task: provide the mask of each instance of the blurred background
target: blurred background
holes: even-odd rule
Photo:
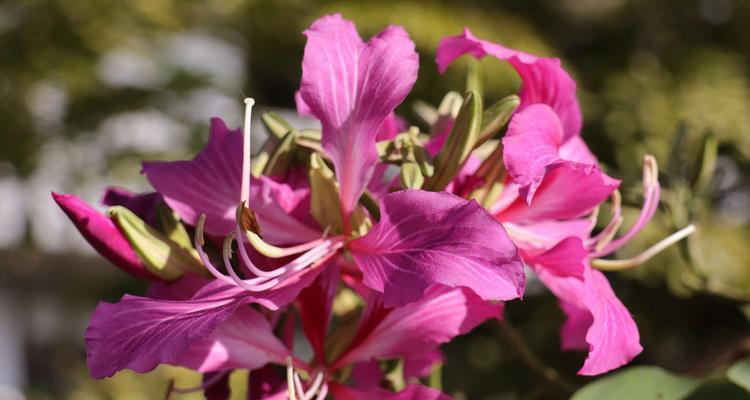
[[[393,22],[407,27],[422,58],[415,90],[398,111],[408,119],[413,117],[410,105],[417,98],[436,104],[447,91],[463,89],[464,69],[459,63],[440,79],[433,61],[437,42],[467,26],[480,37],[540,55],[561,57],[567,70],[577,79],[585,120],[583,135],[610,174],[623,179],[625,203],[635,212],[639,206],[642,155],[653,152],[661,166],[665,188],[662,209],[645,235],[619,255],[628,256],[692,221],[699,226],[698,234],[633,271],[610,275],[616,292],[637,319],[645,349],[634,364],[654,364],[685,375],[706,376],[750,353],[750,129],[750,2],[738,0],[617,0],[403,1],[207,0],[5,0],[0,2],[0,315],[0,399],[161,399],[171,378],[187,386],[200,380],[188,371],[162,368],[144,377],[125,372],[105,381],[92,381],[86,373],[83,335],[90,313],[99,299],[114,301],[125,292],[142,293],[144,286],[95,256],[50,198],[50,190],[74,193],[95,204],[106,185],[117,185],[141,192],[149,187],[140,173],[140,160],[189,158],[206,141],[209,117],[220,116],[231,126],[241,125],[243,96],[254,96],[262,109],[291,109],[298,84],[304,39],[300,32],[322,13],[339,12],[356,22],[364,38]],[[445,391],[471,399],[523,399],[567,397],[526,368],[510,335],[485,326],[445,347],[449,361],[443,370]],[[508,305],[508,318],[538,357],[577,385],[589,380],[574,375],[584,355],[559,352],[558,329],[564,318],[552,296],[532,283],[525,301]],[[516,92],[519,83],[511,69],[494,60],[482,61],[486,102]],[[742,391],[719,380],[694,398],[746,398]]]

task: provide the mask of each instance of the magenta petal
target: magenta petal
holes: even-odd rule
[[[311,241],[321,237],[322,233],[320,229],[313,227],[314,221],[304,221],[302,215],[309,215],[310,188],[295,188],[285,183],[278,182],[268,177],[263,176],[252,180],[250,190],[250,200],[251,206],[257,217],[264,240],[276,245],[295,244]]]
[[[133,250],[125,237],[108,217],[96,210],[76,196],[69,194],[60,194],[53,192],[52,197],[59,206],[66,214],[89,244],[106,259],[122,270],[136,277],[154,280],[160,279],[149,272]]]
[[[196,294],[191,300],[181,301],[158,300],[127,295],[119,302],[115,304],[100,302],[93,314],[86,335],[88,365],[92,377],[99,379],[110,376],[121,369],[128,368],[140,373],[150,371],[161,363],[176,364],[192,343],[209,335],[219,323],[229,318],[241,303],[237,299],[238,291],[221,281],[212,281],[211,291]]]
[[[531,222],[549,219],[565,220],[580,217],[588,213],[608,198],[619,185],[619,181],[610,177],[593,165],[563,161],[547,167],[543,182],[537,189],[530,205],[521,199],[517,199],[503,210],[499,211],[496,215],[500,221]]]
[[[589,253],[584,247],[581,239],[577,237],[570,237],[561,241],[549,250],[541,254],[535,255],[527,255],[522,251],[524,261],[532,265],[543,265],[546,272],[562,277],[574,277],[583,280],[584,266]]]
[[[405,389],[398,393],[393,393],[381,388],[375,387],[361,389],[357,389],[335,383],[330,383],[331,392],[335,400],[449,400],[452,398],[439,391],[439,390],[416,384],[407,386]]]
[[[307,39],[302,66],[303,72],[298,104],[301,111],[309,111],[322,122],[322,145],[333,161],[340,186],[340,196],[343,210],[346,214],[350,213],[368,182],[378,161],[375,145],[375,139],[383,123],[408,93],[416,80],[418,65],[418,58],[408,34],[400,27],[390,26],[365,44],[359,36],[353,23],[336,14],[319,18],[305,33]]]
[[[143,171],[150,183],[164,198],[167,203],[183,220],[192,225],[196,224],[201,214],[206,214],[205,231],[213,236],[224,236],[235,227],[235,213],[240,197],[242,162],[242,136],[240,131],[230,131],[221,119],[213,118],[211,122],[211,131],[209,141],[202,151],[191,161],[159,162],[143,162]]]
[[[525,280],[522,266],[516,247],[509,238],[503,226],[475,201],[467,201],[454,195],[416,190],[406,190],[387,195],[380,200],[381,219],[366,235],[351,242],[350,249],[362,271],[365,285],[384,293],[385,305],[389,307],[403,305],[420,299],[427,288],[437,283],[452,287],[468,287],[485,300],[508,300],[520,297],[523,293]]]
[[[359,329],[349,349],[335,365],[344,365],[367,361],[376,358],[395,358],[424,356],[435,351],[440,344],[447,342],[459,335],[466,333],[489,318],[500,318],[502,314],[502,304],[489,304],[466,288],[452,288],[436,285],[426,291],[422,299],[402,307],[391,309],[383,308],[382,303],[375,298],[369,300]]]
[[[549,106],[542,104],[535,104],[514,115],[510,123],[506,134],[502,140],[503,148],[503,160],[509,175],[519,187],[519,194],[529,203],[544,178],[548,166],[560,160],[559,151],[562,141],[562,127],[557,116]]]
[[[504,61],[508,61],[522,79],[522,86],[519,94],[521,101],[518,112],[530,105],[540,103],[549,105],[559,117],[563,128],[565,140],[579,134],[582,123],[582,117],[576,94],[576,83],[561,66],[559,59],[538,57],[476,38],[469,30],[465,29],[463,34],[446,38],[441,41],[436,52],[436,61],[440,71],[444,72],[453,61],[464,54],[468,54],[478,59],[490,55]]]
[[[309,268],[288,279],[282,284],[265,292],[251,293],[221,280],[211,281],[199,290],[188,300],[176,301],[147,298],[126,295],[119,303],[100,302],[93,314],[86,335],[88,362],[91,375],[95,378],[107,377],[122,369],[128,368],[138,372],[148,372],[160,364],[177,364],[187,349],[197,341],[208,337],[220,323],[228,319],[239,306],[250,303],[257,303],[274,311],[296,299],[302,289],[310,285],[326,266],[322,265],[313,268]]]
[[[161,195],[155,192],[145,193],[135,193],[120,187],[108,187],[105,192],[100,202],[107,206],[122,206],[128,209],[145,221],[150,224],[156,223],[156,206],[163,200]]]
[[[573,136],[560,146],[559,151],[560,158],[564,160],[577,162],[577,163],[598,165],[598,161],[597,159],[590,150],[581,136]]]
[[[599,375],[626,364],[642,351],[637,326],[629,312],[616,296],[603,273],[586,265],[583,280],[572,277],[565,278],[549,273],[543,266],[536,269],[538,275],[545,284],[559,299],[569,319],[564,326],[562,342],[566,348],[579,347],[585,329],[585,341],[588,345],[589,353],[583,366],[578,373],[582,375]]]
[[[404,359],[404,378],[408,380],[411,378],[420,378],[429,376],[436,364],[444,362],[444,357],[442,353],[439,349],[435,349],[420,356],[409,357]],[[502,307],[500,312],[502,313]]]
[[[289,350],[274,334],[270,323],[258,312],[246,306],[237,309],[229,319],[220,323],[217,327],[209,336],[194,343],[190,347],[180,358],[178,364],[201,372],[224,371],[239,368],[255,369],[269,363],[283,364],[287,356],[291,355]]]
[[[248,392],[248,400],[288,400],[286,380],[281,377],[274,366],[269,365],[259,369],[251,371]]]

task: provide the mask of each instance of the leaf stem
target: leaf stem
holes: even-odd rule
[[[494,324],[495,330],[498,336],[502,336],[506,341],[510,342],[513,348],[526,366],[550,384],[561,390],[567,394],[571,394],[576,390],[577,386],[563,377],[558,371],[544,363],[533,351],[527,344],[520,333],[506,318]]]

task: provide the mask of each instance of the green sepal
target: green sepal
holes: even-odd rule
[[[431,191],[439,191],[444,189],[452,180],[466,161],[478,140],[482,118],[482,103],[481,96],[475,92],[470,92],[466,98],[458,113],[452,129],[446,142],[434,161],[435,173],[426,183],[425,188]]]
[[[500,196],[504,187],[504,182],[506,175],[506,171],[502,159],[503,147],[501,143],[497,143],[495,150],[487,157],[476,171],[475,176],[481,179],[484,183],[479,187],[475,188],[470,194],[469,199],[474,199],[486,209],[490,209]]]
[[[269,138],[275,139],[277,142],[282,140],[283,137],[290,131],[294,130],[293,126],[287,121],[275,112],[267,112],[261,115],[261,121],[269,135]]]
[[[713,178],[718,152],[718,141],[715,135],[708,133],[704,135],[701,152],[701,157],[698,166],[698,170],[693,185],[693,192],[699,194],[705,192]]]
[[[478,147],[498,134],[502,128],[506,125],[517,108],[520,104],[520,98],[516,95],[510,95],[488,107],[482,114],[482,122],[478,140],[474,147]]]
[[[298,147],[296,143],[298,132],[295,130],[288,131],[277,145],[263,169],[263,175],[272,176],[276,176],[285,175],[292,164]]]
[[[401,186],[406,189],[420,189],[422,186],[425,180],[424,176],[420,167],[416,162],[412,162],[405,162],[401,165],[400,178]]]
[[[311,211],[313,216],[320,225],[334,233],[342,233],[342,213],[340,207],[339,190],[335,175],[325,162],[320,154],[313,152],[310,158],[309,179],[311,191]],[[371,228],[371,223],[361,208],[356,207],[350,218],[352,229],[357,233],[362,234]]]
[[[192,241],[186,229],[182,223],[178,215],[164,203],[161,203],[156,206],[157,221],[160,229],[167,237],[167,238],[181,247],[187,249],[193,249]]]
[[[191,251],[180,246],[146,223],[129,210],[121,206],[109,207],[108,214],[122,232],[138,256],[150,272],[166,280],[174,280],[180,277],[184,271],[189,270],[203,274],[207,273],[194,250]]]

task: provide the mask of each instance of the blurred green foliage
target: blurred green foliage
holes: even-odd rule
[[[635,360],[695,376],[709,375],[750,352],[747,302],[750,298],[750,83],[750,2],[738,0],[614,0],[508,1],[472,0],[459,3],[435,0],[408,1],[210,0],[129,0],[125,1],[7,0],[0,4],[0,113],[0,175],[30,176],[38,165],[39,152],[49,140],[93,140],[104,131],[107,118],[119,113],[146,110],[165,114],[191,131],[193,149],[202,143],[208,121],[174,105],[207,88],[239,102],[245,93],[264,105],[293,107],[293,95],[298,85],[304,38],[300,33],[316,16],[337,11],[354,20],[365,37],[392,23],[403,24],[417,44],[421,59],[420,80],[400,111],[409,118],[413,99],[437,103],[446,91],[463,88],[465,65],[454,66],[442,78],[433,63],[435,47],[442,36],[456,34],[466,25],[480,37],[540,55],[559,56],[577,80],[585,118],[583,136],[611,174],[624,179],[624,198],[631,217],[640,203],[639,178],[643,154],[654,153],[662,168],[664,206],[646,232],[619,255],[629,256],[691,222],[698,224],[698,234],[631,272],[611,275],[615,290],[637,319],[646,351]],[[511,343],[487,326],[448,345],[444,378],[446,390],[473,399],[564,398],[568,396],[525,369]],[[28,363],[31,398],[150,398],[166,390],[167,371],[140,378],[126,372],[100,383],[87,380],[80,349],[64,375],[39,358]],[[590,381],[574,375],[583,355],[559,352],[558,330],[563,318],[553,298],[546,294],[508,305],[508,316],[538,356],[578,385]],[[212,68],[228,61],[198,53],[196,61],[172,54],[185,34],[212,38],[207,47],[229,45],[241,62],[239,69],[216,74]],[[516,91],[518,80],[507,66],[490,59],[481,62],[485,94],[488,104]],[[137,174],[139,158],[150,155],[135,151],[107,161],[108,170]],[[716,139],[715,161],[709,165],[703,152],[707,133]],[[122,82],[116,74],[122,69],[140,79]],[[176,147],[168,156],[183,156],[187,150]],[[737,394],[720,382],[715,387]],[[697,391],[711,397],[711,388]]]

